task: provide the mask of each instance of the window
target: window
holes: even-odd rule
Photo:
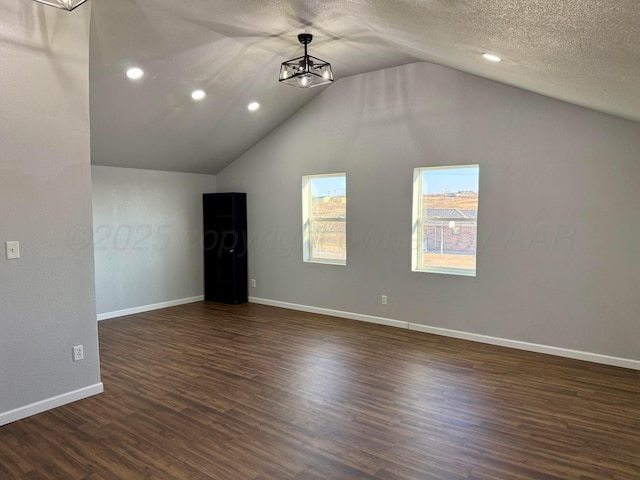
[[[340,172],[339,174],[317,175],[304,176],[302,183],[303,230],[303,258],[305,262],[310,262],[346,265],[346,174]]]
[[[456,166],[418,168],[414,171],[412,270],[417,271],[471,276],[476,276],[477,222],[479,183],[479,165],[462,165]]]

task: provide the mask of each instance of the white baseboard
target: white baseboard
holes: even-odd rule
[[[0,414],[0,426],[8,424],[48,410],[62,406],[103,392],[104,388],[102,382],[53,397],[5,412]]]
[[[204,295],[198,296],[181,299],[164,302],[132,308],[100,314],[97,315],[97,320],[100,321],[125,316],[140,313],[186,304],[198,302],[204,300]]]
[[[284,308],[294,310],[331,316],[372,323],[408,329],[408,322],[367,315],[329,309],[302,305],[253,297],[249,297],[249,302],[259,304]]]
[[[302,305],[253,297],[248,300],[253,303],[333,316],[343,318],[385,325],[438,335],[506,347],[586,361],[636,370],[640,370],[640,360],[629,359],[544,345],[466,332],[423,325],[380,317]]]
[[[526,342],[459,331],[410,323],[408,329],[422,332],[450,337],[488,344],[512,348],[580,360],[637,370],[640,370],[640,361],[575,350]]]

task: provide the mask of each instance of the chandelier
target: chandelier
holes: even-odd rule
[[[33,0],[40,3],[69,11],[74,9],[85,2],[87,0]]]
[[[304,56],[296,58],[283,62],[280,70],[279,81],[291,85],[297,86],[303,88],[309,88],[333,82],[333,75],[330,63],[315,57],[308,55],[307,49],[307,45],[311,43],[313,36],[307,33],[298,34],[298,40],[304,47]]]

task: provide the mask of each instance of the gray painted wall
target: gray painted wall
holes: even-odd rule
[[[93,251],[89,248],[76,249],[68,243],[69,234],[78,225],[92,225],[91,204],[88,54],[90,5],[86,5],[71,14],[29,1],[0,0],[2,23],[0,30],[0,143],[2,155],[0,161],[0,340],[0,414],[95,384],[100,382],[94,284]],[[6,260],[4,241],[20,240],[22,259]],[[72,346],[84,345],[84,361],[72,363]]]
[[[97,312],[101,314],[203,295],[202,206],[202,194],[216,192],[216,177],[211,175],[188,174],[96,166],[92,166]]]
[[[253,297],[390,318],[420,324],[631,359],[640,359],[640,330],[638,326],[640,271],[638,248],[640,192],[640,125],[431,64],[422,63],[341,79],[218,175],[218,189],[248,192],[250,277],[257,279],[257,288],[249,292]],[[479,249],[476,278],[410,272],[412,173],[414,167],[480,163]],[[305,174],[347,172],[348,266],[303,264],[301,233],[301,177]],[[389,306],[380,306],[380,294],[389,294]]]

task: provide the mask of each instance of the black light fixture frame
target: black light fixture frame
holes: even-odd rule
[[[309,88],[327,84],[334,81],[333,74],[330,63],[308,54],[308,46],[311,42],[313,38],[312,34],[304,33],[298,35],[298,40],[304,47],[304,55],[281,63],[279,82],[303,88]]]
[[[56,0],[34,0],[35,2],[50,6],[61,9],[67,11],[71,11],[83,4],[88,0],[73,0],[69,2],[65,2]]]

